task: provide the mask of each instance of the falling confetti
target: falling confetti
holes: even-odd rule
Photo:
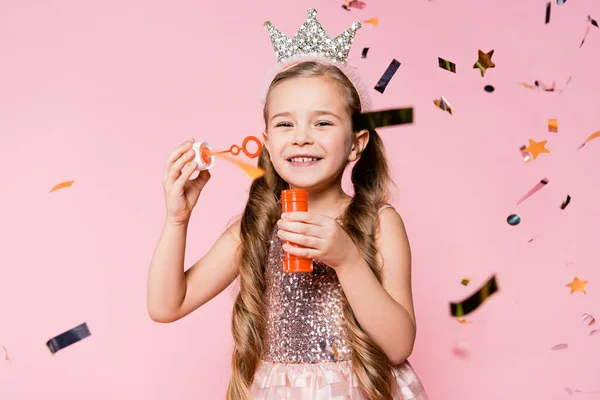
[[[515,214],[511,214],[507,219],[508,224],[513,226],[517,225],[521,222],[521,218],[519,215]]]
[[[394,109],[372,112],[353,114],[353,130],[358,131],[365,129],[374,130],[382,127],[414,123],[413,122],[413,108],[403,108],[399,109]]]
[[[10,361],[10,359],[7,351],[5,347],[6,346],[1,346],[3,349],[5,353],[5,361]]]
[[[452,350],[453,354],[458,357],[464,359],[468,358],[469,354],[469,347],[467,343],[465,342],[458,342],[453,345]]]
[[[592,330],[589,334],[589,336],[593,336],[599,333],[600,333],[600,330]]]
[[[549,150],[545,148],[545,144],[547,143],[547,140],[542,141],[540,142],[536,142],[530,139],[529,140],[529,146],[524,150],[529,153],[533,156],[534,161],[538,156],[539,154],[544,153],[550,153],[550,150]]]
[[[548,24],[550,22],[551,6],[551,2],[548,2],[546,5],[545,23]]]
[[[66,181],[55,185],[50,191],[50,193],[57,190],[70,187],[74,182],[74,180],[70,181]]]
[[[369,47],[365,47],[365,49],[364,47],[361,54],[361,58],[363,58],[363,59],[367,57],[367,54],[369,50]]]
[[[91,335],[86,323],[84,323],[55,337],[49,340],[46,344],[50,350],[53,354],[60,350],[77,342]]]
[[[587,281],[582,281],[577,277],[575,277],[573,281],[565,286],[570,287],[571,291],[570,292],[571,294],[577,291],[581,292],[585,294],[586,294],[585,287],[585,285],[589,282]]]
[[[565,0],[556,0],[557,5],[561,5],[565,3],[567,1]]]
[[[481,76],[484,77],[484,76],[486,69],[495,67],[495,65],[492,61],[491,58],[494,52],[494,49],[487,53],[484,53],[480,50],[478,50],[478,59],[476,63],[474,64],[473,68],[479,68],[481,72]]]
[[[526,147],[525,145],[522,145],[520,148],[521,153],[523,157],[523,161],[526,163],[532,160],[531,155],[531,154],[525,151]]]
[[[548,119],[548,131],[551,132],[557,133],[558,131],[558,123],[557,119]]]
[[[567,195],[567,197],[565,201],[563,201],[560,208],[564,210],[568,205],[569,204],[571,199],[570,195]]]
[[[381,78],[375,86],[375,90],[376,90],[383,94],[387,86],[401,64],[400,62],[395,59],[393,59]]]
[[[558,344],[552,347],[551,350],[563,350],[569,347],[567,346],[569,345],[562,343],[560,344]]]
[[[451,72],[456,73],[456,67],[455,63],[445,60],[439,57],[438,56],[438,61],[439,67],[446,70]]]
[[[472,322],[465,319],[457,319],[455,320],[461,324],[468,324],[472,323]]]
[[[378,17],[374,17],[367,20],[363,21],[365,23],[369,23],[373,25],[374,27],[378,25],[379,23]]]
[[[600,130],[599,130],[588,137],[580,147],[577,148],[580,149],[585,146],[586,143],[596,138],[600,137]]]
[[[461,317],[470,313],[475,310],[493,294],[498,290],[495,274],[480,288],[468,298],[458,303],[450,303],[450,309],[452,317]]]
[[[434,99],[433,102],[436,106],[452,115],[452,112],[450,103],[442,96],[438,101],[438,99]]]
[[[580,49],[581,48],[585,41],[590,31],[590,25],[592,25],[596,27],[600,27],[599,26],[596,20],[592,19],[591,16],[588,15],[586,27],[586,31],[584,36],[580,45]]]
[[[462,278],[461,284],[464,284],[462,285],[467,286],[470,281],[470,279],[468,278],[464,278],[463,280]]]
[[[582,323],[588,326],[590,326],[594,324],[595,323],[595,319],[591,314],[585,313],[582,316]]]
[[[550,182],[547,178],[544,178],[529,191],[517,202],[517,206],[529,197],[538,191]]]
[[[362,1],[354,0],[345,0],[345,4],[341,5],[343,6],[341,7],[347,10],[350,11],[350,8],[364,9],[366,7],[366,3]]]
[[[494,92],[495,88],[494,87],[490,85],[486,85],[484,88],[484,90],[489,93],[490,93]]]

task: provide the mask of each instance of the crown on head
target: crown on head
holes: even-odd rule
[[[268,30],[277,59],[280,62],[297,55],[312,54],[319,54],[333,61],[338,62],[345,63],[347,58],[356,32],[361,26],[360,21],[354,21],[350,27],[335,38],[331,39],[316,18],[317,11],[311,8],[307,12],[307,18],[292,39],[284,34],[272,25],[270,21],[264,22],[264,27]]]

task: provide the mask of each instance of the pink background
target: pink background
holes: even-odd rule
[[[567,399],[566,388],[600,392],[600,335],[590,336],[580,317],[586,312],[600,317],[600,263],[597,255],[600,215],[600,139],[575,150],[592,133],[600,129],[598,108],[600,29],[594,27],[580,50],[588,14],[600,21],[600,2],[593,0],[571,0],[559,7],[553,0],[551,22],[544,25],[545,0],[509,1],[368,1],[365,10],[343,11],[340,1],[201,1],[161,2],[108,0],[101,2],[4,0],[0,6],[0,112],[2,191],[0,338],[12,361],[0,363],[0,399],[214,399],[225,397],[231,352],[230,317],[234,293],[232,287],[186,319],[165,325],[152,322],[146,313],[146,273],[164,218],[161,178],[166,154],[190,136],[222,149],[263,128],[258,93],[264,73],[276,61],[263,22],[268,19],[290,36],[300,27],[308,7],[318,8],[320,22],[335,36],[356,19],[380,18],[380,26],[363,25],[356,38],[350,61],[360,68],[368,85],[373,87],[393,57],[403,63],[384,94],[371,90],[376,109],[415,106],[415,124],[381,130],[398,187],[392,200],[405,220],[413,248],[414,292],[420,331],[411,361],[433,399]],[[219,160],[195,211],[189,233],[186,268],[201,257],[235,214],[241,213],[250,181],[235,166]],[[466,297],[495,272],[501,290],[463,324],[450,317],[448,302]],[[45,344],[48,339],[87,320],[92,336],[52,356]],[[529,139],[546,140],[550,152],[525,165],[518,148]],[[573,79],[562,95],[525,89],[518,82],[533,83],[536,79],[562,87],[570,75]],[[473,66],[478,50],[494,50],[496,68],[488,70],[484,79]],[[516,201],[545,176],[551,183],[517,207]],[[576,276],[589,281],[586,296],[564,287]],[[432,100],[444,95],[452,105],[453,117],[434,106]],[[457,63],[457,75],[438,68],[437,56]],[[74,186],[48,194],[56,183],[75,179]],[[522,224],[510,227],[505,220],[512,212],[521,214]],[[456,344],[469,346],[466,360],[452,353]],[[547,132],[547,118],[559,119],[559,133]],[[568,193],[573,201],[564,211],[559,206]],[[567,342],[569,349],[552,352],[551,346]],[[370,47],[367,60],[359,57],[364,46]],[[491,95],[482,89],[488,83],[497,89]],[[459,283],[464,276],[472,279],[467,288]],[[583,398],[597,398],[598,394],[575,394]]]

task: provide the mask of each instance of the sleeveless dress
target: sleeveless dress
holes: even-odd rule
[[[266,283],[265,300],[267,304],[267,323],[264,344],[265,353],[262,357],[250,390],[255,400],[364,400],[357,378],[352,369],[351,351],[343,324],[343,291],[335,270],[315,260],[312,273],[282,273],[283,252],[281,239],[276,235],[278,229],[276,224],[271,237],[268,262],[265,273]],[[394,367],[394,400],[429,400],[422,385],[409,363],[405,362]],[[380,211],[391,206],[386,204]]]

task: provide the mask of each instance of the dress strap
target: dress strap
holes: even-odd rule
[[[378,213],[378,214],[382,213],[380,212],[387,208],[394,208],[391,204],[387,203],[386,203],[381,207],[379,208]]]

